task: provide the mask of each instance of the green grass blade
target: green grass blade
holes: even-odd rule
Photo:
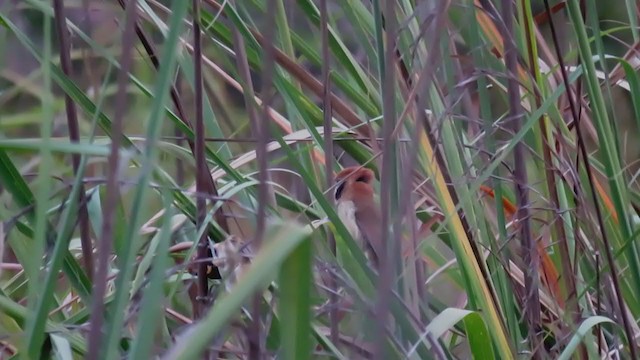
[[[295,248],[283,263],[280,272],[280,302],[279,306],[283,359],[293,360],[300,359],[308,359],[311,351],[311,313],[311,301],[310,297],[312,276],[312,247],[310,241],[304,241]]]
[[[187,330],[177,338],[175,343],[163,357],[163,359],[198,359],[206,347],[222,328],[238,311],[246,300],[259,289],[264,287],[268,282],[275,278],[278,271],[282,264],[301,243],[308,240],[309,230],[284,224],[268,230],[264,245],[254,259],[242,279],[229,294],[219,299],[202,320]]]
[[[572,337],[569,343],[558,358],[558,360],[568,360],[572,358],[578,346],[589,332],[591,332],[594,327],[601,324],[610,323],[615,324],[615,322],[608,318],[603,316],[591,316],[583,321],[579,327],[576,332]]]
[[[168,262],[168,257],[167,252],[171,235],[171,220],[173,213],[170,209],[172,198],[169,193],[165,193],[163,205],[165,209],[169,209],[165,213],[163,219],[162,227],[156,236],[157,240],[157,245],[153,250],[153,263],[149,277],[149,281],[142,300],[138,331],[133,343],[130,353],[132,359],[149,359],[154,337],[158,334],[157,324],[161,318],[157,315],[163,311],[164,296],[162,287]]]
[[[177,55],[175,51],[182,25],[182,20],[186,15],[188,7],[188,2],[173,2],[170,24],[165,45],[165,50],[162,55],[163,61],[158,72],[158,78],[154,88],[155,98],[150,113],[143,161],[141,171],[134,195],[129,223],[125,236],[125,248],[118,265],[119,271],[115,284],[116,292],[115,299],[108,311],[110,315],[106,324],[107,330],[103,343],[104,358],[111,360],[119,357],[118,345],[122,330],[126,306],[130,296],[130,278],[133,271],[134,260],[139,244],[138,233],[145,202],[147,198],[148,182],[155,163],[156,149],[155,149],[163,122],[164,108],[176,63]]]

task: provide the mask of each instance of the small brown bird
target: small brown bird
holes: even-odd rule
[[[213,245],[214,255],[213,253],[214,262],[218,261],[222,277],[224,277],[224,282],[226,290],[230,293],[234,285],[235,287],[248,270],[253,256],[253,251],[250,244],[245,244],[244,241],[235,235],[230,235],[226,240]]]
[[[377,270],[379,262],[379,258],[382,254],[382,237],[380,233],[380,229],[381,219],[380,210],[374,198],[374,190],[372,184],[374,180],[374,173],[369,169],[357,166],[345,168],[336,175],[336,180],[337,186],[335,192],[335,196],[337,213],[352,236],[365,251],[373,265]]]

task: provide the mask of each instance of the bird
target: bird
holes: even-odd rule
[[[334,195],[337,214],[355,241],[364,249],[365,253],[375,269],[379,267],[379,260],[383,250],[382,238],[380,229],[381,219],[380,209],[375,199],[373,184],[375,177],[372,170],[358,166],[343,168],[336,176],[336,186]]]
[[[229,293],[237,284],[247,272],[251,264],[251,260],[254,256],[254,252],[250,243],[246,243],[239,236],[231,235],[225,240],[213,245],[213,254],[214,264],[218,259],[221,273],[224,278],[224,286]]]

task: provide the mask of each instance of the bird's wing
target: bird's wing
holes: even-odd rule
[[[378,268],[380,256],[383,256],[384,252],[381,233],[381,218],[379,210],[375,203],[371,203],[359,210],[367,214],[368,216],[356,216],[356,223],[360,231],[363,242],[365,246],[369,251],[371,260],[375,268]]]

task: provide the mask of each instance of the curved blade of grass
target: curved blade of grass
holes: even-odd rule
[[[50,333],[55,333],[63,336],[68,340],[71,345],[72,349],[82,356],[82,355],[86,353],[86,344],[82,336],[76,333],[71,333],[65,325],[48,320],[46,321],[45,330]],[[8,298],[4,292],[0,291],[0,311],[9,316],[19,323],[25,323],[30,315],[28,309]]]
[[[34,203],[34,196],[27,184],[7,154],[4,150],[0,150],[0,181],[8,192],[12,194],[14,200],[19,207],[26,208],[32,207]],[[63,270],[76,290],[83,300],[88,303],[91,286],[88,278],[80,265],[68,250],[65,253],[63,263]],[[53,241],[56,237],[56,232],[50,223],[47,228],[48,238],[52,241],[48,244],[53,246]],[[35,215],[32,209],[26,215],[30,223],[35,223]]]
[[[0,181],[4,187],[14,198],[14,200],[19,207],[27,208],[33,205],[34,201],[34,196],[26,182],[5,151],[0,148]]]
[[[175,343],[163,357],[163,359],[182,359],[186,360],[197,359],[210,342],[227,323],[229,319],[235,315],[249,297],[275,277],[282,264],[303,241],[308,241],[310,231],[306,228],[285,224],[276,226],[268,231],[267,236],[268,241],[265,241],[263,246],[252,262],[247,271],[243,276],[242,280],[238,282],[230,293],[220,298],[202,320],[194,325],[176,339]]]
[[[311,292],[312,270],[312,245],[310,241],[304,241],[297,246],[286,259],[282,265],[280,273],[280,302],[279,306],[280,324],[283,358],[288,360],[305,359],[309,358],[311,350]]]
[[[492,347],[486,345],[492,340],[484,319],[477,313],[473,313],[464,317],[463,319],[469,343],[469,346],[474,359],[482,360],[483,359],[494,359],[495,355]]]
[[[632,65],[628,62],[621,58],[619,61],[620,64],[624,70],[625,76],[629,84],[629,90],[631,94],[632,102],[633,105],[636,123],[637,128],[640,129],[640,101],[638,101],[640,98],[640,77]]]
[[[313,327],[314,333],[315,333],[320,344],[321,344],[329,350],[333,356],[340,360],[347,360],[348,358],[344,356],[338,348],[336,344],[332,343],[330,338],[328,329],[324,330],[320,324],[314,322]]]
[[[609,323],[616,324],[613,320],[603,316],[593,316],[584,320],[575,333],[567,346],[562,352],[558,358],[558,360],[567,360],[571,359],[574,353],[586,335],[596,326],[600,324]]]
[[[468,336],[473,357],[477,359],[493,359],[494,355],[491,347],[486,345],[491,341],[485,322],[479,313],[469,310],[454,308],[447,308],[433,318],[421,336],[421,342],[430,337],[434,340],[438,339],[448,331],[454,329],[455,325],[461,321],[465,324],[467,336]],[[410,358],[415,350],[415,345],[406,356]]]
[[[61,360],[73,360],[72,350],[69,341],[65,338],[56,334],[51,334],[50,337],[54,350],[54,354],[56,359]]]

